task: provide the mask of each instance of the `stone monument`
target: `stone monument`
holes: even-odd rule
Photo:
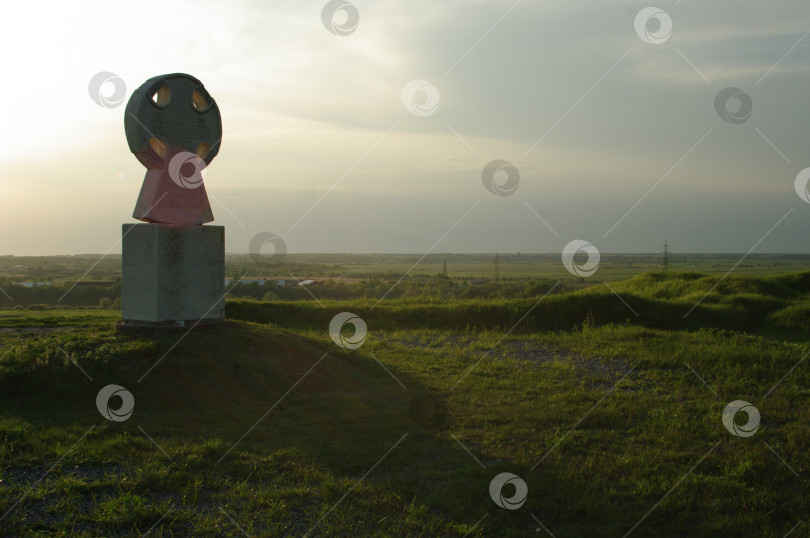
[[[201,174],[219,151],[222,134],[221,116],[217,105],[199,80],[189,75],[178,73],[151,78],[134,91],[125,109],[125,131],[130,150],[147,169],[146,175],[132,216],[144,223],[124,223],[122,231],[122,318],[119,327],[174,327],[222,321],[224,316],[224,227],[203,225],[214,220]]]

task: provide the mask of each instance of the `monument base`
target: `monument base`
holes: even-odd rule
[[[224,226],[179,226],[151,223],[129,223],[122,226],[122,325],[127,327],[178,328],[224,320]]]

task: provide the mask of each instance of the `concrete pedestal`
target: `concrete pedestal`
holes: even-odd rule
[[[129,223],[122,226],[122,316],[125,324],[133,325],[176,326],[199,320],[211,322],[224,320],[224,226],[178,226],[149,223]]]

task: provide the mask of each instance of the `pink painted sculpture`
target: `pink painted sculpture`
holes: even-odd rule
[[[125,111],[125,132],[130,149],[148,170],[132,217],[147,222],[181,225],[203,224],[214,220],[203,181],[202,172],[218,153],[222,135],[221,116],[216,103],[196,78],[186,74],[171,74],[151,78],[133,92]]]

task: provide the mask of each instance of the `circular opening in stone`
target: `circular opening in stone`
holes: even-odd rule
[[[151,99],[154,104],[161,108],[167,106],[171,99],[171,88],[167,82],[164,81],[152,89]]]
[[[148,144],[152,151],[157,154],[160,158],[165,159],[168,154],[168,147],[166,143],[162,140],[158,138],[153,138],[148,139]]]
[[[211,108],[214,102],[213,99],[204,88],[200,87],[195,89],[192,95],[192,104],[195,110],[200,112],[204,112]]]
[[[195,152],[198,157],[205,160],[212,148],[212,145],[202,142],[197,147]]]

